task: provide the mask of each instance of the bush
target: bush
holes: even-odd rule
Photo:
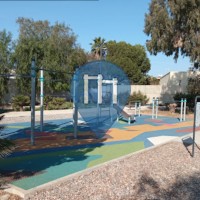
[[[176,94],[175,94],[173,98],[174,98],[175,101],[180,101],[182,97],[183,98],[186,98],[187,100],[187,105],[189,108],[189,110],[193,110],[194,108],[195,97],[198,95],[192,94],[178,93]],[[177,105],[180,106],[180,103]]]
[[[149,97],[148,99],[147,96],[143,94],[139,91],[140,92],[133,92],[133,94],[129,96],[128,103],[135,101],[140,101],[142,105],[144,105],[149,101]]]
[[[44,97],[44,101],[45,109],[48,110],[49,108],[49,104],[52,100],[54,98],[50,96],[46,96]]]
[[[48,104],[48,109],[50,110],[54,110],[59,109],[57,110],[62,109],[67,109],[72,108],[72,103],[70,102],[66,102],[65,98],[56,98],[54,97]]]
[[[20,95],[16,95],[16,96],[12,98],[12,105],[14,110],[17,111],[23,111],[23,106],[30,106],[30,100],[29,96]]]

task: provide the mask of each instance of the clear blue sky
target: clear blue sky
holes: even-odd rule
[[[147,36],[143,33],[144,25],[144,18],[145,14],[148,10],[148,6],[151,0],[115,0],[83,1],[85,0],[75,1],[69,1],[0,1],[0,6],[1,10],[0,15],[0,30],[5,29],[8,31],[12,32],[14,40],[18,35],[18,26],[15,21],[19,17],[24,17],[31,18],[35,20],[49,20],[52,24],[57,21],[69,25],[78,37],[78,44],[87,51],[91,50],[89,45],[93,39],[100,36],[108,41],[110,40],[123,41],[127,42],[133,45],[138,44],[145,45],[145,41],[147,40]],[[163,54],[159,54],[156,56],[152,56],[148,53],[151,64],[151,69],[149,74],[154,76],[163,75],[170,71],[186,71],[190,66],[189,59],[180,57],[177,63],[175,63],[172,57],[167,57]]]

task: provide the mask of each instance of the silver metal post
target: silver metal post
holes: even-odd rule
[[[40,71],[40,132],[44,131],[43,130],[43,125],[44,107],[43,103],[44,101],[43,102],[44,98],[44,91],[43,93],[44,89],[44,75],[43,71],[44,72],[42,68]]]
[[[180,118],[181,123],[183,120],[183,98],[181,98],[181,105]]]
[[[137,114],[137,102],[135,102],[135,117]]]
[[[157,120],[158,110],[158,97],[156,100],[156,118]]]
[[[152,105],[152,119],[154,119],[154,112],[155,114],[154,108],[155,104],[154,106],[155,102],[155,100],[153,96]]]
[[[193,138],[192,153],[192,157],[194,157],[194,151],[195,141],[196,127],[198,124],[200,127],[200,119],[199,121],[200,114],[199,116],[200,112],[200,108],[197,104],[197,101],[199,105],[198,99],[200,99],[200,96],[196,96],[195,100],[194,113],[194,118],[193,122],[194,120],[193,127]]]
[[[141,102],[139,102],[139,116],[141,116]]]
[[[184,102],[184,110],[183,117],[183,121],[186,121],[186,107],[187,99],[185,97]]]
[[[36,74],[35,67],[36,69],[35,64],[35,60],[33,59],[31,63],[31,145],[34,145],[35,143],[34,138],[35,122],[35,84]]]

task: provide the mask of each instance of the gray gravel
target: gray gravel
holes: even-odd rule
[[[200,199],[200,150],[196,148],[196,153],[195,158],[190,157],[191,145],[187,149],[181,142],[172,142],[167,144],[123,158],[103,165],[89,172],[85,172],[72,178],[65,182],[58,184],[52,184],[52,186],[46,190],[36,192],[27,199],[36,200],[73,200],[71,199],[80,200],[112,200],[125,199],[130,200],[137,199],[141,200],[146,199],[172,199],[191,200]]]

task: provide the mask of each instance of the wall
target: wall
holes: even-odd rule
[[[148,99],[149,97],[149,102],[147,103],[151,103],[153,98],[154,97],[159,98],[161,97],[161,93],[162,87],[161,85],[131,85],[131,95],[134,92],[139,92],[139,91],[143,94],[147,96]]]

